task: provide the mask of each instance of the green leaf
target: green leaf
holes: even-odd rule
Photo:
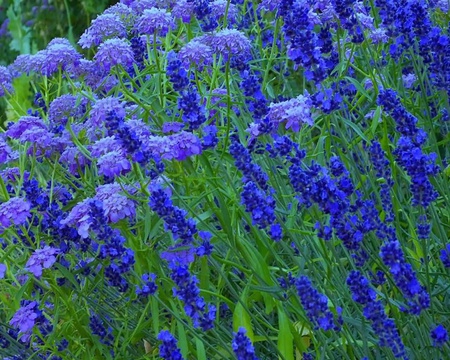
[[[278,341],[277,346],[280,353],[284,358],[286,360],[294,360],[294,355],[293,336],[290,329],[290,321],[283,308],[279,304],[278,309],[278,314],[279,328]]]

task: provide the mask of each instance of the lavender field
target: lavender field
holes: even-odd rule
[[[19,56],[7,66],[0,66],[0,106],[3,110],[0,147],[0,360],[38,359],[293,360],[450,359],[450,163],[450,1],[446,0],[261,0],[121,0],[92,19],[81,36],[55,37],[41,50],[21,46],[10,25]]]

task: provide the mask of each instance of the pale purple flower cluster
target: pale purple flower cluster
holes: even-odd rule
[[[121,65],[126,69],[132,65],[134,61],[134,54],[132,49],[128,41],[123,39],[113,38],[106,41],[100,45],[98,50],[94,58],[96,64],[107,72],[111,71],[111,68],[117,65]]]
[[[214,52],[223,56],[226,62],[234,55],[243,58],[249,58],[251,55],[251,43],[244,33],[238,30],[234,29],[224,29],[212,35],[206,35],[201,37],[202,41],[203,41],[212,48]]]
[[[29,142],[37,145],[38,147],[43,148],[49,147],[52,143],[53,135],[48,129],[47,127],[40,118],[32,116],[23,116],[14,124],[6,131],[6,135],[12,138],[20,140],[22,142]]]
[[[311,108],[312,108],[312,102],[308,95],[299,95],[298,97],[279,103],[271,103],[269,106],[270,109],[268,114],[270,121],[271,121],[277,124],[282,122],[286,122],[286,129],[291,128],[293,131],[298,132],[300,128],[301,124],[305,123],[311,126],[314,124]]]
[[[30,211],[31,207],[30,203],[26,200],[22,198],[18,197],[13,197],[8,200],[0,205],[0,224],[5,227],[8,227],[12,224],[17,225],[22,225],[26,223],[28,219],[31,215]]]
[[[100,15],[95,19],[92,22],[89,28],[82,34],[78,43],[82,48],[89,48],[99,45],[106,40],[112,38],[119,38],[126,37],[126,29],[124,24],[118,15],[109,13],[105,13]]]
[[[9,69],[3,66],[0,66],[0,96],[5,96],[6,92],[11,93],[13,92],[12,80],[12,76]]]
[[[89,229],[92,223],[91,219],[89,215],[90,207],[91,203],[95,200],[88,198],[74,206],[66,218],[60,221],[61,226],[72,226],[76,227],[79,235],[84,239],[89,237]]]
[[[81,56],[70,43],[67,39],[61,38],[55,38],[48,44],[47,48],[43,51],[43,55],[41,69],[41,73],[46,76],[51,76],[56,73],[60,70],[58,69],[65,70],[73,66],[76,67],[81,59]]]
[[[46,245],[44,248],[35,250],[29,259],[26,264],[25,270],[26,270],[32,273],[38,278],[42,276],[43,269],[47,269],[51,267],[56,261],[56,257],[59,252],[59,250]]]
[[[204,44],[197,39],[193,39],[188,43],[181,48],[178,54],[179,58],[182,62],[185,67],[187,68],[191,65],[196,67],[200,70],[205,66],[212,64],[212,58],[213,52],[210,46]]]
[[[131,164],[123,153],[118,151],[112,151],[103,155],[99,158],[97,162],[98,168],[98,173],[105,176],[109,178],[113,178],[116,176],[122,175],[126,173],[131,170]]]
[[[29,342],[34,327],[37,320],[40,316],[41,312],[38,307],[38,303],[36,301],[32,301],[25,305],[20,308],[14,315],[10,321],[10,325],[18,329],[19,329],[21,335],[20,340],[25,343]]]
[[[197,136],[189,132],[182,131],[182,132],[167,136],[162,137],[158,136],[150,136],[146,141],[146,145],[154,154],[158,154],[163,158],[169,160],[174,159],[180,161],[182,161],[191,156],[198,155],[202,152],[201,142]]]
[[[238,9],[235,4],[231,3],[230,1],[224,0],[215,0],[211,2],[210,1],[209,7],[210,5],[212,15],[217,18],[223,17],[223,16],[227,15],[227,21],[230,23],[234,23],[236,20],[239,12]]]
[[[103,155],[112,151],[118,151],[122,153],[126,150],[122,149],[121,142],[115,137],[111,136],[107,137],[104,137],[96,141],[90,148],[91,155],[96,158],[100,157]]]
[[[86,123],[90,133],[94,132],[102,128],[102,124],[109,118],[109,113],[114,113],[117,118],[121,119],[125,118],[126,113],[125,108],[125,104],[119,99],[115,97],[110,96],[97,101],[93,106],[89,114],[89,118]]]
[[[5,264],[1,263],[0,264],[0,279],[3,279],[5,276],[7,270],[7,266]]]
[[[175,19],[181,19],[184,23],[188,23],[192,20],[191,19],[194,14],[194,9],[195,5],[194,2],[192,2],[185,0],[179,0],[181,1],[177,1],[172,10],[172,14]]]
[[[154,7],[150,9],[145,9],[142,15],[137,19],[135,27],[137,31],[141,34],[151,35],[156,34],[163,36],[167,34],[170,29],[175,27],[174,19],[171,14],[164,9],[159,9]]]
[[[3,137],[0,137],[0,164],[2,164],[8,162],[13,152],[9,145],[8,145]]]
[[[130,199],[126,196],[121,194],[122,190],[121,186],[117,182],[112,184],[108,184],[102,185],[98,187],[94,199],[102,201],[103,205],[104,215],[109,221],[114,223],[126,218],[132,218],[136,215],[135,205],[134,201]]]
[[[64,150],[60,158],[60,162],[67,165],[70,173],[77,176],[79,168],[83,168],[91,162],[86,158],[76,146],[67,146]]]

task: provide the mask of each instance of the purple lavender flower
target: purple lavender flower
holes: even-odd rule
[[[124,154],[118,151],[112,151],[107,153],[99,158],[97,162],[98,168],[98,173],[107,177],[112,178],[119,175],[124,174],[130,171],[131,167],[130,163],[124,155]]]
[[[30,339],[32,332],[37,320],[41,316],[41,312],[38,308],[38,304],[35,300],[26,305],[21,307],[14,315],[10,321],[10,325],[18,329],[19,329],[21,337],[20,336],[20,341],[27,343]]]
[[[417,79],[416,75],[413,73],[409,73],[406,75],[402,75],[402,77],[403,83],[405,88],[408,89],[412,88],[412,87],[414,83]]]
[[[7,266],[4,264],[0,263],[0,279],[3,279],[5,276],[7,270]]]
[[[176,1],[176,2],[172,10],[172,14],[175,19],[181,19],[184,23],[188,23],[192,20],[191,19],[194,14],[194,9],[195,5],[194,2],[191,2],[187,0],[179,0],[181,1]]]
[[[382,303],[376,299],[376,293],[369,285],[369,281],[358,271],[351,271],[347,279],[347,283],[352,293],[352,297],[354,301],[365,306],[363,313],[366,318],[371,322],[373,330],[380,339],[380,346],[389,347],[391,348],[396,358],[405,357],[405,351],[403,343],[396,327],[395,323],[392,319],[388,318],[384,311],[384,307]]]
[[[286,129],[292,128],[293,132],[299,132],[301,124],[305,123],[311,126],[314,124],[311,111],[312,102],[309,96],[299,95],[298,97],[279,103],[271,103],[269,107],[270,109],[268,115],[270,120],[276,123],[286,122]]]
[[[145,284],[141,287],[136,285],[136,294],[140,297],[147,297],[150,295],[154,295],[157,290],[157,286],[155,282],[156,278],[156,274],[146,274],[142,275],[142,280]]]
[[[156,34],[161,36],[165,36],[171,28],[175,28],[175,24],[172,15],[164,9],[159,9],[154,7],[150,9],[145,9],[142,15],[137,19],[135,27],[137,31],[141,34],[151,35]]]
[[[450,244],[447,244],[445,248],[441,250],[440,255],[440,259],[445,267],[448,268],[450,268]]]
[[[10,137],[15,139],[19,139],[22,134],[33,128],[39,129],[38,128],[42,129],[47,130],[47,127],[39,117],[31,116],[21,116],[18,121],[10,126],[6,132],[6,135]]]
[[[209,66],[212,62],[213,52],[210,46],[204,44],[197,39],[193,39],[188,43],[181,48],[178,54],[179,57],[185,67],[188,68],[191,66],[197,67],[201,71],[204,66]]]
[[[92,221],[89,215],[91,202],[95,201],[91,198],[87,198],[73,207],[66,218],[60,221],[61,226],[75,226],[77,229],[79,235],[84,239],[89,237],[89,229],[92,223]]]
[[[433,346],[437,347],[441,347],[442,346],[447,342],[449,338],[448,333],[444,326],[440,324],[433,329],[430,334],[432,339],[433,339]]]
[[[76,66],[81,59],[81,55],[77,52],[67,39],[61,38],[54,38],[48,45],[42,54],[44,55],[40,71],[43,75],[47,76],[51,76],[56,73],[60,69],[64,71],[71,66]]]
[[[106,41],[100,45],[98,50],[94,58],[96,64],[107,72],[111,71],[111,68],[117,65],[121,65],[126,69],[132,65],[134,61],[134,54],[132,49],[130,45],[127,41],[123,39],[113,38]]]
[[[77,105],[78,98],[76,96],[69,94],[65,94],[55,99],[50,103],[48,113],[48,118],[51,123],[55,125],[65,125],[67,122],[69,117],[75,117],[83,115],[85,110],[85,102],[82,101],[81,103]]]
[[[99,45],[106,40],[112,38],[121,38],[126,37],[126,29],[124,24],[119,16],[115,14],[103,13],[93,20],[89,28],[82,34],[78,43],[82,48],[89,48]]]
[[[373,43],[376,44],[382,43],[386,43],[389,41],[389,37],[387,34],[387,30],[381,27],[380,27],[370,31],[370,37]]]
[[[277,9],[280,5],[282,1],[283,0],[262,0],[260,5],[264,10],[269,11],[273,11]]]
[[[158,1],[160,0],[133,0],[135,1],[130,1],[130,3],[126,5],[130,6],[133,11],[134,14],[138,16],[142,15],[143,12],[147,9],[149,9],[158,7]]]
[[[42,276],[43,269],[47,269],[51,267],[56,261],[56,256],[59,252],[59,250],[46,245],[44,248],[35,250],[29,259],[26,264],[25,270],[26,270],[32,273],[38,278]]]
[[[0,205],[0,224],[5,227],[8,227],[12,224],[16,225],[16,226],[25,224],[31,215],[30,211],[31,207],[30,203],[24,199],[19,197],[13,197],[8,200]]]
[[[12,80],[12,76],[9,69],[3,66],[0,66],[0,96],[5,96],[6,92],[11,93],[13,92]]]
[[[111,6],[105,10],[102,14],[103,15],[117,15],[126,27],[130,27],[133,23],[135,17],[132,8],[123,3],[118,3],[116,4]]]
[[[166,360],[182,360],[184,359],[178,347],[177,346],[177,342],[170,332],[166,330],[162,330],[158,335],[157,339],[163,342],[162,343],[159,348],[159,356]]]
[[[240,326],[238,332],[234,333],[232,344],[232,348],[236,356],[236,360],[258,360],[258,358],[255,354],[254,348],[250,340],[246,335],[246,329]]]

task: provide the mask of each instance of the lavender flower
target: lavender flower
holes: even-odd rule
[[[111,68],[117,65],[121,65],[126,69],[132,65],[134,61],[134,54],[132,49],[130,45],[126,40],[115,38],[107,40],[101,44],[94,58],[96,64],[107,72],[109,72]]]
[[[175,27],[174,21],[171,14],[164,9],[160,9],[153,7],[150,9],[145,9],[142,15],[137,19],[135,27],[139,34],[143,34],[150,35],[157,34],[163,36],[167,34],[170,29]]]
[[[433,339],[433,345],[436,347],[440,347],[444,345],[448,340],[449,338],[448,333],[444,326],[440,325],[438,325],[432,330],[430,334],[432,339]]]
[[[115,14],[107,13],[103,13],[93,20],[89,28],[82,34],[78,43],[82,48],[89,48],[99,45],[106,40],[112,38],[121,38],[126,37],[126,29],[124,24],[119,16]]]
[[[312,102],[308,95],[299,95],[298,97],[279,103],[271,103],[269,106],[269,114],[268,112],[269,119],[275,123],[286,122],[285,128],[287,129],[291,128],[294,132],[299,132],[301,124],[305,123],[311,126],[315,123],[311,115]]]
[[[410,73],[406,75],[402,75],[402,77],[403,83],[405,88],[408,89],[412,88],[412,87],[414,83],[417,79],[416,75],[414,73]]]
[[[142,275],[142,280],[144,283],[143,287],[136,286],[136,294],[140,297],[147,297],[150,295],[154,295],[157,290],[157,286],[155,282],[156,276],[155,274],[146,274]]]
[[[240,326],[238,332],[234,333],[232,344],[232,348],[236,356],[236,360],[256,360],[259,358],[255,354],[254,348],[250,340],[246,335],[246,329]]]
[[[450,268],[450,244],[447,244],[445,248],[441,250],[440,255],[440,259],[445,267],[448,268]]]
[[[310,321],[314,324],[315,328],[321,328],[324,330],[328,330],[332,329],[339,330],[339,326],[334,324],[334,316],[328,309],[328,300],[326,296],[320,293],[312,286],[311,282],[307,276],[302,276],[296,280],[295,285],[296,283],[297,292],[300,297],[301,302]]]
[[[7,93],[12,93],[13,91],[12,80],[12,76],[9,69],[3,66],[0,66],[0,96],[4,96]]]
[[[358,271],[351,271],[347,279],[347,283],[352,293],[353,300],[365,306],[364,309],[364,316],[371,321],[373,330],[380,337],[380,346],[389,347],[391,348],[396,358],[405,357],[405,349],[397,329],[393,320],[387,317],[384,311],[384,307],[381,302],[376,300],[376,293],[369,285],[369,281]]]
[[[12,223],[17,226],[25,224],[31,215],[30,210],[31,206],[29,202],[22,198],[18,197],[14,197],[0,205],[0,224],[5,227],[9,227]]]
[[[170,332],[166,330],[162,330],[158,335],[157,339],[163,342],[159,348],[159,355],[165,360],[182,360],[184,359],[178,347],[177,348],[177,343],[176,339],[172,336]]]
[[[89,114],[88,126],[94,129],[99,128],[107,119],[111,119],[110,114],[112,114],[116,117],[121,121],[125,118],[126,113],[125,109],[125,105],[120,99],[115,97],[110,96],[97,101],[96,101],[91,110]]]
[[[67,164],[69,171],[72,175],[77,175],[80,168],[82,169],[90,163],[90,162],[80,151],[76,146],[70,146],[65,149],[61,155],[60,159],[59,159],[62,164]]]
[[[111,6],[105,10],[102,14],[103,15],[117,15],[126,27],[130,27],[133,23],[135,17],[132,8],[131,8],[123,3],[118,3],[116,4]]]
[[[33,254],[29,259],[26,264],[25,270],[26,270],[32,273],[38,278],[42,276],[43,269],[47,269],[51,267],[56,261],[56,256],[59,252],[59,250],[46,245],[44,248],[35,250]]]
[[[4,137],[0,137],[0,164],[2,164],[8,162],[11,158],[11,156],[13,153],[12,149],[10,147],[3,138]]]
[[[209,3],[209,5],[211,9],[211,15],[217,18],[217,19],[223,17],[227,14],[227,21],[231,24],[232,24],[236,21],[238,14],[238,10],[235,4],[228,2],[230,1],[224,0],[215,0]]]

